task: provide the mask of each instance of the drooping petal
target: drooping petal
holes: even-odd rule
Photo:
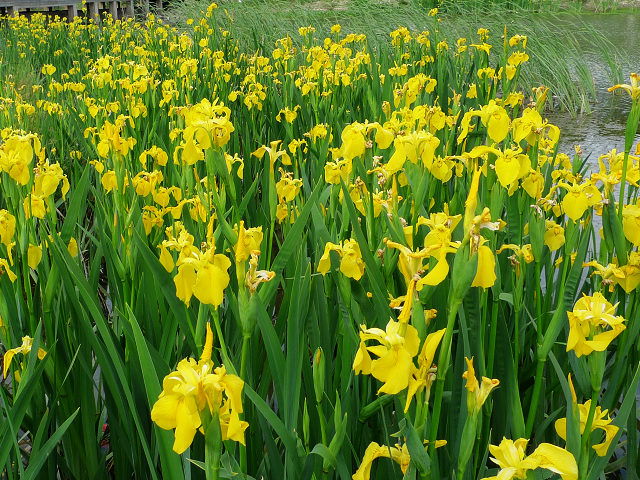
[[[176,412],[178,407],[179,397],[175,395],[163,395],[155,403],[151,411],[151,418],[161,429],[170,430],[176,428]]]
[[[361,341],[358,349],[356,353],[352,367],[352,368],[357,376],[361,373],[367,375],[371,374],[371,366],[372,360],[365,345],[364,341]]]
[[[200,426],[200,418],[196,410],[195,414],[191,412],[186,403],[183,401],[178,404],[176,411],[176,418],[175,439],[173,449],[176,453],[181,454],[191,445],[195,436],[197,430]]]
[[[544,468],[560,475],[563,480],[577,480],[578,476],[578,467],[574,456],[566,450],[551,444],[545,443],[541,443],[534,451],[522,464],[527,464],[530,462],[536,466],[532,468]]]
[[[371,442],[366,450],[359,468],[352,476],[352,480],[370,480],[370,475],[372,463],[376,458],[383,457],[390,458],[390,453],[388,447],[379,445],[375,442]]]
[[[478,249],[478,259],[477,272],[472,284],[473,287],[489,288],[493,286],[496,280],[495,265],[495,258],[493,253],[489,247],[485,245],[481,245]]]
[[[189,264],[183,264],[178,268],[178,272],[174,279],[174,283],[176,287],[176,296],[188,306],[189,306],[190,300],[193,294],[193,289],[197,278],[195,270],[193,266]]]

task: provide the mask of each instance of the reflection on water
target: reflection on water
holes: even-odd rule
[[[575,116],[566,112],[555,111],[547,114],[549,121],[559,126],[562,133],[558,150],[572,156],[574,152],[573,145],[580,145],[591,165],[596,165],[598,157],[614,148],[621,152],[624,148],[624,139],[627,117],[631,104],[629,97],[626,92],[619,91],[615,96],[607,90],[611,85],[606,66],[602,64],[602,60],[594,56],[588,63],[594,79],[597,103],[592,106],[592,114],[579,114]],[[604,33],[607,37],[623,53],[623,58],[619,59],[623,75],[623,83],[629,83],[629,73],[640,70],[640,14],[631,12],[606,15],[590,14],[582,14],[575,21],[581,21]],[[636,142],[640,141],[640,135],[636,137]],[[589,43],[587,38],[584,45]]]

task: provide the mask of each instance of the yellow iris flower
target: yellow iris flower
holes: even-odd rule
[[[228,286],[230,278],[227,272],[231,264],[229,258],[222,254],[215,254],[215,245],[204,252],[194,249],[192,256],[179,258],[177,262],[178,272],[174,279],[177,297],[189,306],[191,297],[195,295],[200,302],[218,307],[222,303],[224,289]]]
[[[484,289],[490,288],[494,285],[497,278],[495,271],[495,256],[491,248],[484,244],[488,241],[483,237],[478,235],[479,243],[477,248],[478,258],[477,271],[471,286],[474,287],[480,287]]]
[[[7,378],[6,377],[8,371],[12,360],[15,355],[19,353],[25,355],[29,353],[32,349],[33,339],[27,335],[22,338],[22,342],[21,346],[11,349],[7,350],[4,356],[3,361],[3,377]],[[46,351],[39,347],[37,355],[41,361],[46,355]]]
[[[421,351],[418,357],[418,368],[415,368],[412,364],[411,375],[409,378],[407,396],[404,412],[408,412],[413,397],[423,389],[429,390],[432,383],[435,379],[435,368],[433,368],[433,362],[436,350],[440,343],[447,329],[442,329],[428,335],[424,343]]]
[[[495,163],[495,170],[499,181],[502,186],[506,188],[511,187],[513,183],[527,175],[531,169],[531,162],[528,156],[522,153],[522,149],[519,147],[515,149],[506,149],[497,156]]]
[[[621,316],[614,316],[618,304],[612,305],[601,293],[597,292],[592,296],[584,296],[577,301],[572,312],[567,312],[570,326],[570,330],[566,350],[574,350],[577,357],[588,355],[594,351],[604,351],[608,346],[626,327],[622,323],[626,320]],[[606,329],[607,325],[611,329]]]
[[[352,480],[370,480],[372,464],[375,459],[383,457],[391,459],[400,465],[402,473],[405,474],[409,466],[411,458],[406,444],[397,444],[393,447],[389,447],[384,445],[380,445],[375,442],[371,442],[366,450],[359,468],[352,476]],[[446,444],[446,440],[436,440],[436,449]]]
[[[466,381],[465,387],[467,390],[467,407],[469,415],[477,415],[486,401],[492,390],[497,387],[500,383],[498,379],[490,379],[487,377],[482,377],[482,384],[479,383],[475,375],[475,371],[473,365],[473,356],[470,360],[465,356],[465,360],[467,364],[467,369],[462,376]]]
[[[615,85],[609,88],[608,91],[611,92],[617,89],[622,89],[626,91],[630,96],[633,101],[634,101],[640,97],[640,74],[636,73],[631,73],[630,77],[631,85],[627,84],[621,84]]]
[[[389,320],[385,330],[378,328],[367,329],[365,325],[361,325],[360,340],[360,345],[353,363],[353,369],[357,375],[361,373],[370,374],[383,383],[378,393],[396,394],[408,387],[411,373],[414,368],[413,358],[418,353],[420,342],[417,330],[411,325]],[[364,345],[367,340],[376,340],[378,345],[368,346]],[[370,353],[379,358],[372,359]]]
[[[10,266],[6,259],[2,258],[0,258],[0,276],[4,274],[6,274],[11,282],[14,283],[17,278],[16,274],[10,269]]]
[[[2,209],[0,211],[0,243],[2,243],[8,248],[12,241],[12,239],[15,233],[16,224],[16,220],[14,216],[6,210]]]
[[[549,470],[560,475],[563,480],[578,480],[578,468],[575,459],[571,453],[566,450],[547,443],[540,444],[531,455],[526,456],[525,451],[528,440],[521,438],[514,441],[503,437],[503,439],[498,446],[490,445],[489,449],[492,455],[491,460],[501,468],[497,476],[486,477],[482,480],[510,480],[514,478],[523,480],[527,478],[527,471],[541,468]]]
[[[548,246],[551,251],[555,251],[562,247],[566,241],[565,237],[564,228],[552,220],[545,220],[545,227],[544,244]]]
[[[627,205],[623,206],[622,221],[623,231],[626,238],[635,246],[640,246],[640,206],[636,204],[634,205]]]
[[[619,429],[616,425],[611,425],[612,420],[608,414],[608,410],[602,411],[600,406],[596,406],[593,420],[591,426],[590,433],[598,429],[602,430],[605,434],[605,438],[603,442],[592,446],[598,456],[605,456],[613,439],[616,435]],[[577,404],[579,412],[580,424],[580,433],[584,434],[589,411],[591,406],[591,400],[587,400],[584,404]],[[566,441],[566,426],[567,418],[562,418],[555,421],[555,427],[556,431],[561,438]]]
[[[242,411],[241,394],[245,382],[235,375],[227,374],[224,365],[215,368],[211,358],[213,335],[208,323],[206,339],[202,355],[198,363],[192,358],[180,360],[176,370],[165,377],[163,381],[163,389],[151,411],[151,419],[161,428],[167,430],[175,429],[174,451],[179,454],[183,453],[192,443],[196,433],[202,426],[201,412],[207,407],[212,414],[217,413],[223,440],[232,440],[244,444],[244,432],[248,426],[247,422],[240,420],[239,415]]]
[[[357,281],[361,278],[364,273],[365,265],[362,259],[361,251],[359,245],[355,239],[348,239],[340,244],[336,244],[329,242],[325,245],[324,251],[318,265],[318,271],[324,276],[329,270],[331,266],[330,252],[335,251],[340,255],[341,259],[340,266],[340,270],[344,275]]]
[[[238,241],[234,247],[235,259],[236,263],[247,261],[253,251],[259,252],[263,237],[262,226],[245,229],[244,225],[244,221],[240,221],[239,224],[234,225],[234,231],[238,236]]]
[[[592,183],[588,181],[582,184],[574,183],[571,185],[559,181],[558,186],[568,190],[562,201],[562,207],[565,213],[576,223],[588,208],[597,204],[602,200],[601,193]]]

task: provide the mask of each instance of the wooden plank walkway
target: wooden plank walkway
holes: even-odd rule
[[[57,11],[66,9],[68,21],[72,21],[78,14],[78,6],[79,2],[76,0],[0,0],[0,14],[4,13],[11,16],[17,15],[22,11],[29,11],[33,9],[42,10],[47,10],[52,9]],[[121,12],[125,15],[130,17],[134,17],[134,0],[104,0],[100,1],[87,1],[87,18],[94,18],[97,22],[99,19],[100,11],[108,10],[114,20],[118,19]]]

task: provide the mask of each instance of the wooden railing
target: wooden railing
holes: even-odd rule
[[[0,0],[0,14],[5,13],[9,15],[17,15],[21,12],[35,9],[40,10],[47,10],[51,9],[58,10],[66,10],[69,21],[78,16],[78,8],[79,2],[76,0]],[[118,19],[121,13],[130,16],[134,16],[134,0],[103,0],[101,1],[86,1],[87,15],[90,18],[99,19],[99,15],[101,10],[100,6],[103,5],[102,10],[108,10],[114,19]]]

